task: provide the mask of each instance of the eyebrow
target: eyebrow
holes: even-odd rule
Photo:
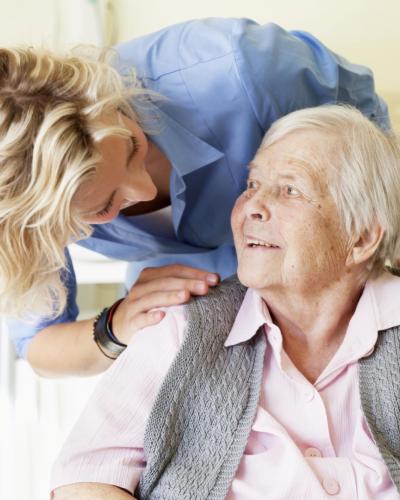
[[[291,163],[300,167],[301,167],[306,176],[313,186],[315,185],[315,180],[314,176],[310,173],[306,167],[312,165],[307,162],[299,161],[295,159],[292,159]],[[285,179],[293,181],[299,180],[299,176],[294,173],[287,172],[289,173],[281,173],[277,176],[281,179]],[[249,172],[260,169],[259,165],[252,161],[247,166]]]
[[[249,162],[247,165],[247,169],[250,171],[257,168],[257,165],[253,162]]]
[[[279,174],[278,177],[281,178],[292,180],[296,180],[297,178],[296,176],[290,173],[282,173],[284,174]],[[250,162],[247,166],[248,170],[250,171],[259,170],[260,167],[253,162]]]

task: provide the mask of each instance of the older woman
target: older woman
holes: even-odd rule
[[[61,56],[33,48],[0,50],[0,312],[32,321],[13,321],[9,329],[18,351],[41,375],[89,374],[101,371],[111,364],[137,329],[159,322],[163,314],[151,312],[154,307],[182,304],[193,294],[205,294],[211,285],[235,272],[237,262],[228,218],[235,200],[245,187],[246,165],[253,156],[265,132],[277,118],[297,109],[321,104],[343,102],[354,105],[385,128],[389,123],[386,106],[376,94],[371,72],[334,54],[313,36],[300,31],[288,32],[273,24],[262,26],[250,20],[214,18],[181,23],[119,45],[112,65],[77,54]],[[73,240],[101,254],[131,262],[130,285],[136,282],[125,300],[104,311],[100,320],[77,321],[76,281],[65,247]],[[147,271],[135,282],[142,268],[157,267]]]
[[[345,499],[399,499],[400,477],[400,410],[398,405],[400,334],[400,279],[388,273],[386,265],[399,256],[400,150],[396,140],[380,131],[355,109],[333,106],[297,111],[274,123],[249,167],[248,189],[239,197],[232,214],[232,225],[238,258],[238,277],[247,290],[233,278],[205,297],[197,298],[188,305],[169,308],[162,323],[139,333],[102,381],[67,442],[55,466],[52,485],[57,499],[143,498],[177,499],[320,499],[329,496]]]

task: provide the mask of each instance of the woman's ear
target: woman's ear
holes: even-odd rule
[[[349,265],[358,265],[368,261],[373,256],[382,240],[384,234],[384,230],[376,220],[372,227],[363,231],[358,240],[353,243],[350,249],[346,262]]]

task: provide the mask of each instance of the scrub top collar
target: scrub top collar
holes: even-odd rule
[[[161,109],[153,104],[149,104],[150,108],[152,112],[152,116],[158,117],[151,120],[149,137],[163,152],[168,151],[168,158],[178,175],[182,177],[195,171],[218,160],[224,156],[223,152],[196,136],[168,115]]]

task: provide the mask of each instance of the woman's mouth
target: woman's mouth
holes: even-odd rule
[[[279,249],[280,247],[271,242],[266,241],[261,239],[250,236],[245,236],[244,241],[246,247],[249,248],[256,249],[254,248],[269,249]]]

